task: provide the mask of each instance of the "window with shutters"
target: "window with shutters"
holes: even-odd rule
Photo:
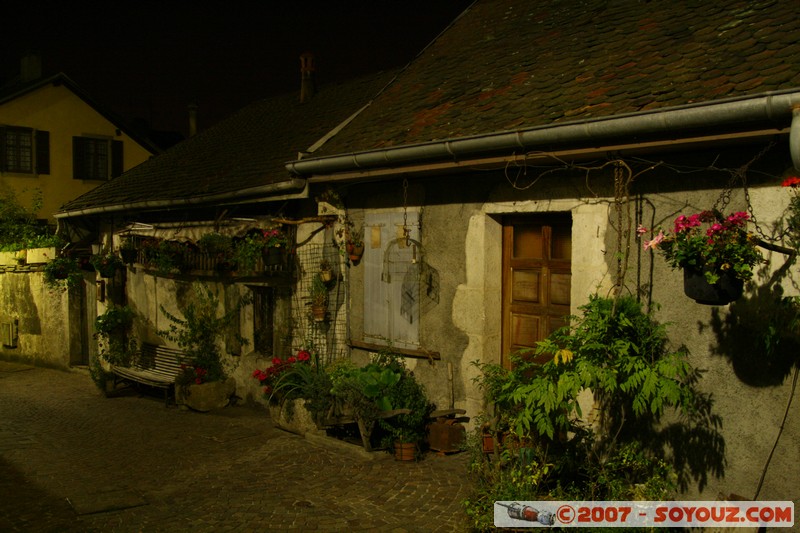
[[[122,174],[122,142],[103,138],[85,137],[73,137],[73,178],[85,180],[107,180]]]
[[[49,132],[22,127],[10,126],[0,126],[0,170],[6,172],[36,174],[49,174]]]
[[[368,343],[411,349],[419,348],[420,298],[420,276],[418,269],[422,266],[421,253],[418,247],[419,237],[419,212],[409,209],[405,215],[402,211],[370,213],[365,216],[364,237],[365,251],[362,261],[364,268],[364,341]],[[404,224],[410,230],[408,243],[403,237]]]

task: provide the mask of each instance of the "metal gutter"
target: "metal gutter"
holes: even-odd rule
[[[302,192],[306,187],[306,179],[294,177],[286,181],[257,187],[210,195],[176,199],[162,200],[151,200],[77,209],[56,213],[53,218],[62,219],[80,216],[95,215],[145,209],[159,209],[192,206],[213,202],[220,202],[230,200],[236,200],[241,204],[243,197],[262,195],[271,195],[293,191]]]
[[[455,163],[464,159],[473,159],[511,152],[550,151],[568,147],[603,146],[621,140],[647,136],[647,141],[652,141],[651,136],[658,135],[670,143],[684,135],[721,128],[733,131],[747,131],[755,128],[763,130],[765,125],[773,125],[777,130],[793,125],[792,151],[797,153],[796,167],[800,162],[800,113],[793,113],[793,109],[800,106],[800,90],[791,90],[765,93],[754,96],[740,97],[655,110],[542,126],[511,132],[500,132],[345,154],[286,162],[286,169],[294,176],[311,176],[385,168],[397,168],[399,173],[405,165],[449,161]]]

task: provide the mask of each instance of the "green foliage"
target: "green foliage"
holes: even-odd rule
[[[718,419],[710,414],[711,400],[697,389],[699,372],[690,366],[685,349],[669,350],[665,328],[642,310],[640,303],[629,297],[613,299],[592,295],[578,317],[571,317],[571,326],[555,332],[532,351],[537,356],[551,355],[553,359],[540,365],[530,360],[531,351],[514,354],[512,369],[476,363],[483,373],[477,380],[496,412],[490,424],[498,433],[507,435],[495,460],[490,462],[479,450],[473,452],[471,471],[476,483],[476,493],[465,503],[475,529],[489,530],[494,500],[601,500],[664,499],[670,497],[686,467],[698,470],[704,466],[690,461],[685,448],[678,448],[672,437],[719,451],[720,443],[717,433],[700,424],[716,425]],[[600,409],[595,432],[585,426],[577,395],[590,389]],[[661,423],[662,414],[673,408],[682,415],[674,425]],[[662,460],[667,442],[672,447],[674,466]],[[477,449],[476,439],[472,439],[472,447]]]
[[[109,253],[93,255],[90,258],[90,262],[97,272],[103,277],[113,277],[116,270],[124,267],[124,263],[122,262],[121,258],[112,252],[107,252]]]
[[[83,280],[83,276],[77,261],[69,257],[57,257],[45,264],[43,272],[44,274],[43,278],[46,286],[52,289],[62,290],[66,288],[71,288],[78,287]]]
[[[127,306],[110,305],[105,312],[97,317],[94,324],[95,332],[94,336],[97,340],[100,350],[100,357],[111,365],[125,367],[130,366],[131,360],[137,349],[137,341],[128,337],[136,314],[134,310]]]
[[[233,246],[233,257],[240,270],[251,271],[255,269],[258,259],[262,258],[266,246],[266,242],[264,236],[261,232],[252,232],[239,239],[235,240]]]
[[[37,222],[36,213],[41,206],[41,192],[37,193],[34,197],[30,208],[23,207],[17,199],[14,190],[3,186],[0,190],[0,249],[7,251],[14,251],[25,248],[28,242],[46,233],[46,228]]]
[[[161,330],[157,333],[177,344],[193,361],[193,365],[206,370],[205,381],[217,381],[225,378],[219,343],[220,339],[237,320],[242,307],[250,303],[250,299],[242,297],[232,308],[220,314],[219,310],[220,304],[219,299],[210,288],[199,281],[192,284],[194,299],[182,310],[183,319],[173,315],[161,305],[161,311],[171,323],[167,330]],[[241,337],[238,332],[233,332],[240,344],[246,344],[247,340]]]
[[[231,237],[218,233],[213,232],[202,235],[199,240],[198,238],[197,244],[201,252],[216,255],[226,255],[231,253],[233,249],[233,241]]]
[[[322,279],[319,273],[317,273],[313,276],[310,293],[312,306],[327,306],[328,300],[328,288]]]
[[[723,272],[730,271],[739,279],[746,281],[752,278],[754,266],[764,261],[756,245],[757,239],[745,231],[745,225],[750,216],[743,211],[725,216],[717,210],[694,214],[688,217],[681,215],[675,221],[674,232],[666,236],[662,232],[644,246],[659,249],[672,268],[691,269],[704,272],[709,284],[715,284]]]

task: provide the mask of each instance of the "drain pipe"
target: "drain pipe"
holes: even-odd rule
[[[308,176],[391,167],[401,167],[407,164],[454,161],[484,157],[508,151],[553,151],[558,146],[590,146],[601,148],[616,140],[627,139],[635,142],[637,138],[659,134],[673,141],[682,133],[707,130],[711,128],[723,128],[729,131],[746,132],[765,125],[778,130],[793,125],[792,149],[799,154],[794,166],[800,162],[800,124],[795,107],[800,107],[800,91],[787,91],[694,104],[660,110],[542,126],[519,131],[494,133],[353,153],[291,161],[286,163],[286,168],[292,176]]]

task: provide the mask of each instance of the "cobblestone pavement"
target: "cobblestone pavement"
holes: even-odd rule
[[[465,454],[442,456],[427,454],[423,460],[409,464],[396,462],[388,454],[377,452],[365,458],[361,450],[353,453],[325,443],[325,439],[308,440],[273,427],[265,409],[239,406],[204,414],[164,406],[163,399],[129,394],[111,398],[101,396],[86,373],[59,371],[0,361],[0,531],[50,531],[54,532],[103,531],[365,531],[397,532],[465,530],[461,503],[468,494]]]

